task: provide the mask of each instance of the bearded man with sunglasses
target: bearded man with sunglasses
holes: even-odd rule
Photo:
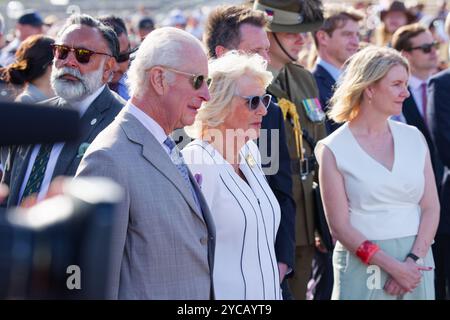
[[[9,181],[2,181],[9,186],[10,190],[6,205],[9,207],[19,205],[28,197],[42,199],[46,196],[51,181],[59,175],[74,176],[85,150],[94,139],[105,127],[109,125],[125,104],[120,98],[111,93],[106,85],[115,67],[115,58],[118,54],[118,40],[113,30],[88,15],[75,15],[70,17],[59,33],[53,46],[54,58],[51,80],[52,87],[57,97],[42,102],[43,104],[50,105],[60,108],[73,108],[80,112],[80,125],[82,131],[77,139],[72,142],[49,144],[20,146],[14,156],[12,154],[6,170],[11,170]]]
[[[125,195],[116,212],[116,222],[112,237],[112,251],[110,275],[107,296],[111,299],[209,299],[214,297],[212,274],[215,240],[215,229],[208,207],[197,182],[189,171],[170,134],[176,129],[192,124],[202,103],[210,99],[206,78],[208,71],[207,58],[198,39],[183,30],[167,27],[157,29],[148,35],[141,44],[128,72],[131,98],[110,126],[96,138],[81,162],[77,176],[101,176],[110,178],[123,187]]]

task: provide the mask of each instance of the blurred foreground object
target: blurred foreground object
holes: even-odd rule
[[[0,102],[0,146],[7,145],[12,145],[59,142],[72,140],[78,137],[79,133],[80,120],[78,111],[74,110],[51,107],[43,105],[37,105],[7,102]]]
[[[75,180],[68,180],[64,185],[62,194],[41,202],[29,209],[16,208],[0,216],[0,299],[104,299],[107,280],[111,229],[113,221],[113,212],[117,203],[121,202],[122,190],[118,185],[105,178],[79,178]]]

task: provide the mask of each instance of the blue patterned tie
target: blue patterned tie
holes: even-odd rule
[[[39,192],[45,175],[45,173],[50,156],[54,144],[43,144],[40,148],[36,158],[33,165],[31,172],[26,185],[20,202],[25,198],[30,195]]]
[[[176,146],[176,143],[169,137],[163,143],[169,148],[170,152],[170,157],[172,161],[175,165],[183,178],[190,189],[193,195],[196,205],[200,212],[202,212],[199,200],[196,192],[189,177],[188,169],[181,154]]]

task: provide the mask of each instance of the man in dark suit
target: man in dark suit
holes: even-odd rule
[[[106,84],[114,69],[119,49],[119,45],[117,37],[113,30],[88,15],[77,15],[70,18],[59,33],[54,48],[55,58],[51,78],[51,83],[57,97],[43,102],[47,105],[52,105],[59,108],[73,108],[79,111],[81,119],[81,134],[77,140],[66,143],[19,146],[14,154],[10,153],[4,169],[10,172],[4,176],[9,178],[4,181],[10,188],[10,193],[6,203],[8,207],[18,205],[28,196],[37,196],[38,200],[45,197],[50,183],[55,177],[60,175],[71,176],[75,174],[84,152],[99,132],[109,125],[124,105],[123,101],[111,93]]]
[[[323,25],[316,31],[312,33],[318,54],[318,58],[312,73],[313,74],[319,90],[319,101],[324,111],[327,112],[329,108],[329,103],[333,93],[335,84],[342,72],[342,68],[345,61],[358,50],[359,42],[359,27],[358,23],[363,19],[363,14],[349,6],[331,4],[333,5],[325,5],[324,10],[325,19]],[[333,284],[332,251],[322,246],[317,248],[313,261],[312,282],[310,293],[314,300],[327,300],[331,299]],[[325,123],[327,134],[330,134],[340,126],[327,117]]]
[[[288,279],[290,289],[295,299],[306,299],[307,284],[311,274],[311,266],[315,250],[315,204],[313,186],[316,164],[313,152],[315,142],[325,137],[324,115],[318,101],[318,89],[312,74],[295,62],[305,40],[304,35],[319,28],[323,22],[322,1],[305,1],[291,0],[287,1],[267,0],[255,0],[253,8],[268,14],[271,18],[266,29],[270,44],[269,53],[270,58],[269,67],[275,78],[268,88],[269,92],[278,98],[278,104],[282,110],[288,151],[291,162],[292,194],[296,209],[295,230],[295,274]]]
[[[433,251],[436,267],[435,277],[436,299],[450,299],[450,285],[450,188],[450,103],[450,68],[433,76],[429,81],[427,94],[428,94],[427,114],[429,129],[440,160],[444,167],[444,172],[442,180],[440,192],[441,210],[440,220],[433,247]],[[450,36],[450,16],[448,16],[445,23],[446,31]]]
[[[281,219],[276,239],[275,247],[280,274],[281,281],[286,275],[291,274],[294,268],[295,238],[295,203],[292,198],[292,182],[290,164],[290,159],[286,143],[283,115],[277,104],[271,102],[267,115],[263,117],[261,128],[263,137],[268,139],[260,139],[259,147],[263,157],[267,156],[271,161],[264,166],[269,184],[275,195],[281,207]],[[264,59],[269,60],[268,50],[270,45],[265,28],[268,19],[265,14],[245,6],[228,6],[219,7],[211,12],[206,23],[204,38],[210,58],[214,58],[222,55],[229,50],[240,50],[244,52],[260,54]],[[286,286],[286,281],[282,282],[284,298],[289,298],[290,295]],[[280,136],[272,135],[277,130]],[[277,137],[278,141],[271,141]],[[275,150],[270,147],[275,145]]]
[[[324,111],[328,111],[329,100],[332,96],[335,84],[337,80],[342,72],[342,67],[345,61],[358,50],[359,42],[359,27],[358,23],[363,19],[363,14],[348,6],[329,5],[325,7],[325,14],[326,18],[321,28],[313,33],[315,43],[318,53],[318,58],[315,66],[313,72],[319,91],[319,100]],[[327,133],[330,134],[340,126],[327,117],[326,124]]]
[[[438,151],[441,155],[448,150],[448,144],[443,148],[442,139],[437,138],[433,142],[431,129],[442,119],[435,118],[439,113],[441,117],[446,117],[445,108],[448,101],[445,96],[448,89],[446,84],[441,85],[445,77],[441,76],[430,80],[432,73],[438,65],[438,57],[434,40],[430,31],[419,24],[411,24],[399,28],[392,37],[392,46],[397,50],[409,61],[411,72],[408,88],[410,95],[403,103],[402,113],[398,120],[418,128],[424,136],[427,142],[432,162],[438,190],[440,190],[442,181],[443,167]],[[450,224],[445,202],[447,198],[441,193],[441,218],[434,245],[432,247],[436,265],[435,282],[436,298],[442,300],[445,296],[446,278],[450,277],[450,262],[448,258],[448,252],[450,241]],[[427,94],[427,85],[430,81],[431,91]],[[441,150],[436,150],[436,144],[441,142]],[[432,109],[433,117],[429,116],[431,110],[426,109]]]
[[[437,299],[448,299],[450,290],[450,258],[449,254],[450,250],[450,146],[450,107],[449,103],[450,99],[450,69],[447,69],[432,77],[429,82],[428,93],[429,97],[428,106],[428,110],[429,128],[439,156],[444,166],[445,171],[443,176],[440,193],[441,207],[441,213],[439,225],[435,239],[435,243],[433,249],[436,267],[436,279],[435,283]]]
[[[427,142],[432,162],[438,190],[439,190],[442,177],[443,168],[439,158],[436,153],[435,147],[431,137],[427,121],[427,83],[438,64],[438,56],[435,43],[431,32],[421,25],[417,23],[404,26],[398,29],[394,34],[392,38],[392,44],[395,49],[401,52],[403,56],[407,59],[410,65],[411,71],[408,88],[410,95],[403,103],[402,114],[396,119],[403,122],[416,127],[422,132]]]

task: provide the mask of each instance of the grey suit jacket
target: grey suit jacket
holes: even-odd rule
[[[166,152],[150,132],[131,114],[123,110],[112,124],[97,137],[88,149],[82,160],[76,176],[98,176],[109,177],[124,188],[125,196],[116,213],[111,247],[110,278],[107,297],[111,299],[208,299],[213,298],[212,271],[215,242],[215,229],[207,205],[196,184],[202,211],[197,210],[191,191]]]
[[[115,95],[106,86],[101,93],[92,103],[81,118],[81,129],[79,138],[74,141],[65,143],[57,162],[52,178],[62,175],[69,176],[74,176],[82,157],[80,154],[80,146],[90,144],[98,134],[100,132],[113,121],[116,116],[124,106],[125,101]],[[8,207],[17,205],[20,190],[34,145],[26,145],[11,149],[5,164],[5,172],[3,180],[10,188],[10,193],[6,203]],[[70,108],[70,105],[63,99],[59,97],[56,97],[42,102],[43,104],[60,108]]]

